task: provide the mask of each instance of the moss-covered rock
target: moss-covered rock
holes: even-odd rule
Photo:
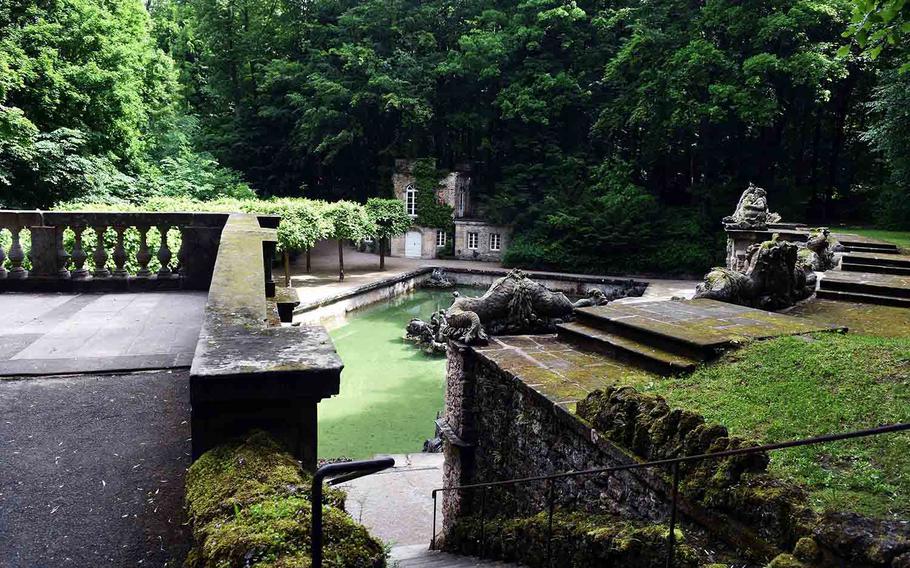
[[[217,447],[202,455],[188,470],[186,497],[194,544],[185,564],[189,568],[230,568],[235,567],[266,568],[303,568],[310,565],[310,532],[312,510],[309,495],[312,479],[289,454],[263,432],[254,432],[242,441]],[[324,565],[342,568],[370,568],[386,566],[383,546],[343,511],[344,492],[327,488],[324,494]]]
[[[793,551],[793,556],[799,560],[806,563],[810,563],[814,562],[819,558],[821,553],[818,544],[811,537],[804,537],[799,539]]]
[[[668,529],[665,525],[632,522],[608,515],[593,515],[579,512],[565,513],[556,512],[553,519],[552,556],[558,565],[568,568],[586,568],[592,566],[613,566],[627,568],[653,568],[665,566]],[[486,520],[484,530],[485,537],[482,550],[480,540],[480,523],[477,517],[463,517],[445,536],[443,548],[453,552],[488,557],[522,564],[533,568],[546,566],[548,518],[544,512],[528,518],[495,518]],[[695,552],[686,544],[677,544],[675,566],[682,568],[694,567],[698,564]],[[682,531],[676,530],[677,543],[683,540]]]
[[[774,558],[767,566],[767,568],[806,568],[806,565],[799,561],[793,556],[789,554],[781,554]]]

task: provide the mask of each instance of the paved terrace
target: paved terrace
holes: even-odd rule
[[[183,514],[184,473],[190,462],[190,418],[189,365],[198,339],[206,296],[202,291],[128,294],[0,294],[0,312],[12,317],[0,332],[4,348],[0,362],[0,414],[0,524],[5,535],[0,541],[0,565],[13,567],[60,566],[179,566],[185,557],[189,540]]]

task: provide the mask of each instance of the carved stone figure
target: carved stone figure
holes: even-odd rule
[[[809,280],[805,268],[797,262],[799,249],[794,243],[779,241],[776,234],[772,240],[752,245],[747,252],[747,267],[745,272],[718,267],[709,272],[702,283],[697,286],[695,297],[711,299],[769,310],[776,310],[791,306],[796,302],[810,296],[814,290],[814,273],[810,273],[813,279]]]
[[[806,270],[815,272],[831,270],[836,267],[837,263],[834,253],[844,249],[842,245],[830,235],[829,228],[817,228],[810,231],[809,237],[806,243],[799,243],[798,264]]]
[[[445,314],[448,327],[445,333],[448,337],[470,344],[486,341],[489,334],[519,334],[548,332],[554,329],[555,324],[571,317],[576,306],[562,293],[552,291],[525,276],[521,271],[516,269],[494,282],[482,297],[458,297]],[[579,307],[606,303],[606,296],[600,290],[590,293],[589,297],[578,301]]]
[[[454,287],[455,283],[447,278],[444,270],[440,268],[434,268],[429,279],[425,281],[422,285],[425,288],[440,289],[449,289]]]
[[[445,310],[439,310],[432,315],[429,322],[425,322],[418,318],[411,319],[406,329],[406,339],[416,342],[424,348],[424,350],[431,354],[439,354],[445,352],[446,332]]]
[[[722,218],[726,229],[753,230],[766,230],[768,223],[774,223],[779,222],[781,218],[778,214],[769,212],[768,207],[767,194],[765,190],[752,184],[743,192],[733,215]]]

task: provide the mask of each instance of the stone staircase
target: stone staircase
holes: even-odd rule
[[[465,556],[455,555],[439,551],[432,551],[424,544],[394,547],[391,549],[389,566],[393,568],[471,568],[480,567],[495,568],[520,568],[519,565]]]
[[[663,301],[635,304],[612,303],[605,306],[582,308],[576,311],[576,321],[557,325],[560,339],[572,342],[657,373],[671,375],[690,371],[700,364],[716,357],[725,350],[748,340],[819,331],[829,331],[833,328],[793,317],[706,299],[676,301]]]
[[[848,270],[834,270],[824,273],[819,283],[817,298],[893,306],[910,308],[910,275],[905,275],[869,272],[859,272]]]
[[[840,268],[844,271],[871,273],[891,274],[901,276],[910,276],[910,256],[894,254],[868,253],[848,253],[843,254]]]
[[[843,246],[846,252],[851,253],[886,254],[899,254],[900,251],[898,246],[894,244],[879,240],[860,237],[853,235],[834,235]]]

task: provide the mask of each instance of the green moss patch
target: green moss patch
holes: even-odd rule
[[[557,512],[553,519],[552,556],[555,565],[568,568],[599,566],[621,566],[625,568],[648,568],[666,566],[666,546],[669,530],[665,525],[626,521],[613,516]],[[461,554],[478,555],[518,563],[531,567],[545,567],[547,560],[547,538],[548,518],[544,512],[531,517],[515,519],[507,518],[486,519],[484,530],[484,546],[480,542],[480,520],[476,517],[464,517],[446,534],[444,546],[447,550]],[[675,567],[684,568],[697,566],[696,553],[684,543],[677,546]],[[678,544],[683,540],[682,532],[677,529],[676,536]]]
[[[229,568],[238,567],[261,568],[304,568],[310,566],[310,531],[312,510],[309,495],[312,479],[289,454],[263,432],[253,432],[244,440],[214,448],[200,457],[188,470],[186,498],[194,544],[186,563],[189,568]],[[344,492],[327,488],[324,494],[324,565],[333,567],[370,568],[385,566],[385,552],[382,545],[344,512]]]
[[[703,415],[707,420],[725,425],[732,434],[768,443],[910,421],[910,339],[848,335],[820,334],[809,337],[786,337],[755,343],[729,354],[718,364],[704,367],[684,378],[656,380],[638,388],[665,397],[669,404]],[[906,519],[910,513],[910,462],[906,459],[910,441],[906,433],[778,451],[772,454],[769,472],[808,488],[812,505],[818,510],[848,510],[882,518]]]

